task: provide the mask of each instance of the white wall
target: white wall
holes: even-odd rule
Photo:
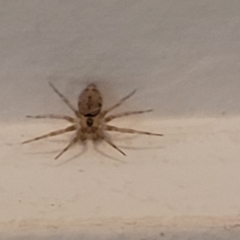
[[[0,76],[1,83],[0,94],[0,109],[2,118],[14,120],[21,118],[27,113],[48,112],[62,109],[47,83],[49,79],[55,79],[55,83],[66,94],[71,96],[80,92],[85,85],[87,79],[93,79],[100,82],[103,86],[108,85],[112,95],[121,96],[123,92],[127,92],[135,88],[139,89],[139,98],[134,107],[154,107],[158,116],[181,115],[203,115],[238,114],[240,110],[239,106],[240,98],[239,90],[240,48],[239,12],[240,6],[237,0],[227,1],[223,0],[211,1],[204,0],[200,1],[153,1],[115,1],[111,0],[97,1],[48,1],[25,0],[21,1],[1,1],[1,10],[0,34],[1,39]],[[110,97],[108,92],[104,98]],[[72,101],[77,101],[74,96]]]

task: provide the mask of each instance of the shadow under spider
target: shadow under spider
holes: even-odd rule
[[[164,147],[162,145],[149,147],[133,146],[119,145],[118,145],[121,149],[125,149],[136,150],[144,150],[159,149],[164,149]]]
[[[99,142],[94,142],[93,145],[94,150],[103,156],[107,158],[118,162],[125,163],[126,163],[125,161],[121,160],[120,160],[117,158],[113,157],[108,154],[107,154],[103,151],[98,148],[99,144],[100,146],[101,144],[100,140]]]
[[[81,151],[72,156],[67,159],[63,160],[63,161],[58,163],[58,164],[55,165],[57,166],[61,166],[69,162],[74,160],[83,155],[84,155],[85,151],[86,153],[87,148],[88,148],[86,144],[83,144],[81,145],[82,147]]]

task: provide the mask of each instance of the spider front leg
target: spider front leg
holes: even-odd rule
[[[72,125],[64,129],[62,129],[48,133],[34,138],[29,140],[27,140],[21,143],[24,144],[35,141],[45,138],[54,136],[62,134],[66,132],[74,131],[76,128],[76,126]]]
[[[55,157],[55,161],[56,160],[65,152],[71,147],[79,140],[78,137],[79,136],[75,136],[65,148]]]
[[[145,113],[153,111],[152,109],[147,109],[149,110],[135,111],[131,111],[117,114],[113,115],[111,115],[105,118],[105,122],[108,122],[116,118],[127,116],[132,115]]]
[[[29,118],[33,118],[40,119],[44,118],[55,119],[62,119],[72,123],[76,122],[75,121],[75,119],[69,116],[61,115],[49,114],[45,114],[47,115],[35,115],[37,116],[28,115],[25,117]]]
[[[162,134],[154,133],[143,131],[135,130],[135,129],[119,128],[114,126],[106,125],[105,128],[105,130],[110,131],[122,132],[123,133],[138,134],[150,135],[157,136],[165,136]]]
[[[127,155],[114,144],[110,141],[112,140],[107,139],[104,135],[103,137],[100,138],[107,143],[122,154],[122,155],[126,156]]]
[[[95,140],[99,140],[99,139],[106,142],[107,143],[122,154],[122,155],[126,156],[126,154],[121,150],[106,136],[105,136],[103,131],[99,129],[98,128],[98,132],[97,130],[92,136],[92,139]]]

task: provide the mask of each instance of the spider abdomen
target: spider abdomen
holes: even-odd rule
[[[87,87],[80,95],[78,99],[78,110],[80,114],[87,117],[88,116],[94,117],[100,113],[102,106],[102,98],[101,94],[94,84],[91,84],[87,86]]]

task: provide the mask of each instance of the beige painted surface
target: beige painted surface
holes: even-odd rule
[[[37,230],[62,231],[63,229],[75,231],[80,228],[84,233],[91,226],[98,232],[101,225],[110,235],[112,227],[117,234],[119,228],[126,227],[131,234],[131,225],[142,228],[145,224],[156,233],[160,229],[164,232],[169,232],[171,228],[177,231],[184,229],[195,229],[199,231],[198,227],[212,230],[217,228],[221,230],[234,228],[238,227],[240,205],[239,144],[240,118],[217,118],[165,120],[142,122],[138,120],[119,120],[115,125],[133,126],[136,122],[138,129],[154,130],[166,134],[163,138],[153,137],[121,135],[113,135],[114,142],[127,153],[126,157],[121,156],[118,152],[103,144],[97,146],[102,153],[96,151],[90,142],[84,153],[76,156],[81,150],[82,146],[76,146],[70,150],[57,161],[53,159],[56,153],[64,147],[70,136],[63,136],[45,140],[22,146],[19,142],[33,136],[66,125],[58,122],[43,124],[32,121],[17,125],[1,125],[1,152],[0,187],[1,195],[0,204],[1,208],[0,223],[0,230],[10,232],[14,229],[19,231]]]

